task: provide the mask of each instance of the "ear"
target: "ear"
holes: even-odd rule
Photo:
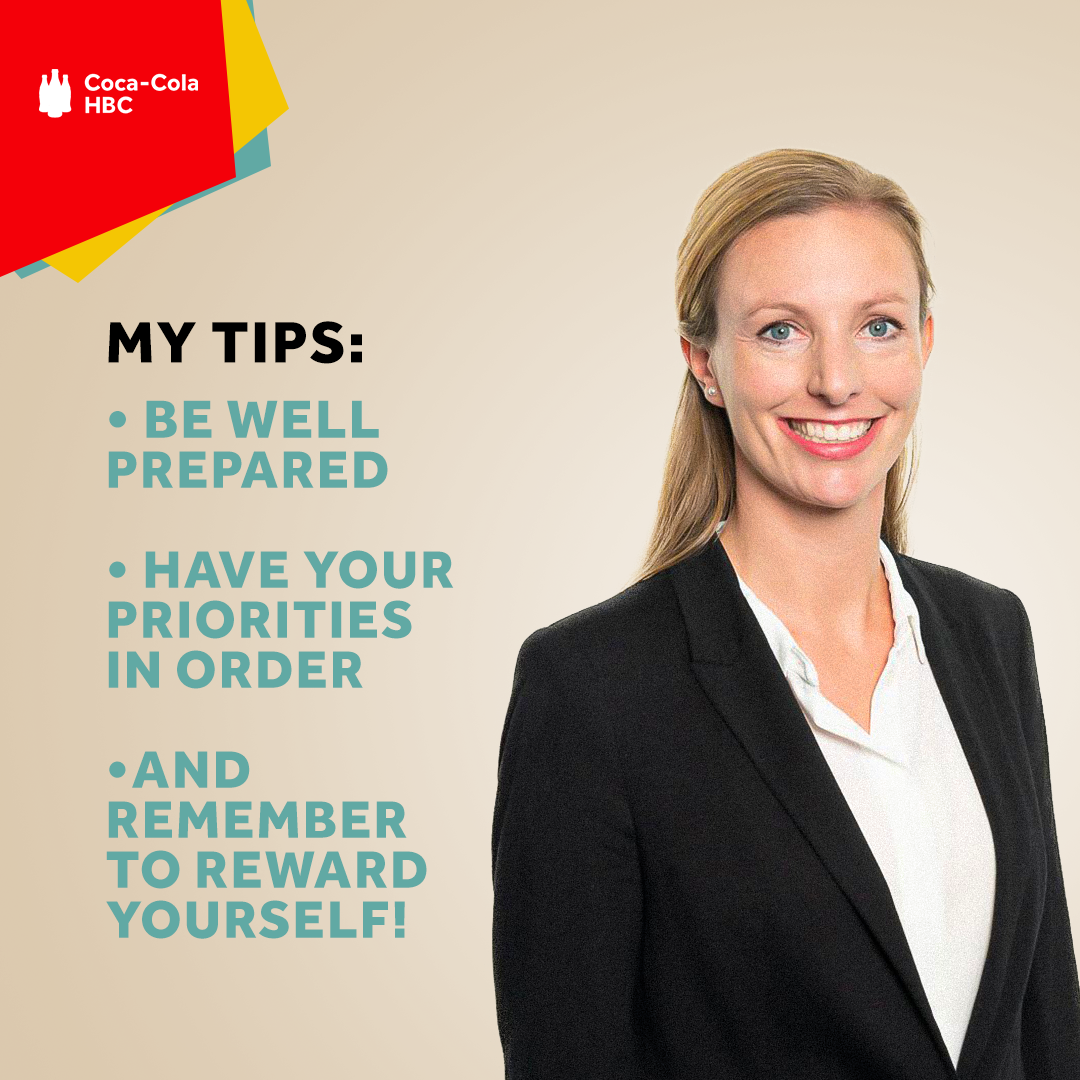
[[[932,313],[928,313],[922,331],[922,366],[925,368],[932,350],[934,338],[934,323]]]
[[[710,367],[710,355],[707,349],[694,345],[684,337],[680,337],[681,348],[689,368],[701,388],[707,402],[720,407],[724,407],[723,396],[718,383]],[[715,394],[706,393],[710,387],[715,388]]]

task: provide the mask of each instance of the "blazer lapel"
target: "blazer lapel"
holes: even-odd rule
[[[741,590],[734,570],[719,540],[714,538],[703,551],[671,567],[671,575],[688,633],[692,668],[699,682],[767,784],[857,912],[893,968],[939,1052],[948,1075],[956,1074],[932,1012],[884,877]],[[935,636],[935,645],[941,657],[940,639]]]
[[[926,655],[980,793],[994,839],[996,871],[994,907],[988,952],[957,1068],[960,1079],[982,1076],[981,1066],[1008,977],[1010,955],[1031,877],[1026,871],[1034,868],[1041,841],[1036,798],[1015,723],[1008,715],[1002,688],[995,693],[986,680],[994,659],[980,657],[970,628],[951,618],[943,596],[935,596],[916,562],[894,552],[900,576],[919,609],[921,630]]]

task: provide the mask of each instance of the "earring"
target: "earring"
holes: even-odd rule
[[[717,392],[717,388],[714,386],[709,386],[705,392],[710,396],[714,396]]]

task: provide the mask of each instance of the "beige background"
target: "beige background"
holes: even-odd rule
[[[1062,856],[1075,920],[1080,921],[1080,712],[1075,695],[1075,405],[1078,400],[1075,7],[1035,1],[996,15],[983,5],[787,3],[755,15],[748,3],[294,4],[258,0],[257,18],[291,108],[271,129],[273,168],[158,221],[78,286],[53,271],[0,282],[5,327],[4,618],[4,1072],[12,1077],[259,1076],[501,1076],[490,969],[490,824],[498,744],[517,647],[532,629],[619,591],[631,579],[647,539],[681,373],[672,301],[675,250],[698,194],[727,166],[772,146],[812,147],[851,157],[900,181],[928,220],[937,334],[921,408],[922,466],[912,513],[913,553],[1016,590],[1031,613],[1046,709]],[[407,846],[427,857],[428,881],[407,895],[407,937],[322,941],[116,938],[105,803],[123,797],[142,750],[241,749],[253,763],[243,799],[396,799],[406,806]],[[306,691],[106,690],[106,601],[143,598],[136,572],[115,583],[106,568],[116,558],[137,572],[144,550],[289,549],[293,568],[305,549],[447,550],[455,589],[406,592],[415,629],[406,640],[362,643],[364,690]],[[136,419],[146,397],[212,398],[220,430],[226,398],[362,399],[391,471],[373,491],[107,491],[106,451],[144,448],[135,423],[115,433],[106,418],[117,407]],[[335,320],[364,335],[364,365],[223,368],[211,320]],[[197,321],[183,367],[105,364],[108,322]],[[187,872],[196,846],[282,848],[282,843],[140,841],[137,849],[178,848]],[[186,901],[196,890],[131,888],[130,899]],[[107,775],[114,757],[130,765],[124,782]],[[400,595],[376,586],[362,596],[382,602]],[[284,651],[333,646],[290,638]],[[198,896],[266,901],[276,894]]]

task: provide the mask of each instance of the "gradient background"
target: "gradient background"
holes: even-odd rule
[[[993,15],[983,5],[778,3],[759,16],[748,5],[611,3],[291,4],[260,0],[256,17],[291,109],[271,129],[272,168],[158,220],[78,286],[53,271],[0,281],[6,341],[3,505],[6,609],[4,622],[4,1071],[15,1077],[361,1076],[501,1076],[490,967],[490,828],[498,746],[517,648],[531,630],[615,593],[631,581],[648,537],[683,367],[673,306],[675,251],[699,193],[730,165],[772,146],[809,147],[849,157],[900,182],[927,219],[937,335],[921,406],[922,462],[911,514],[912,553],[1017,591],[1032,618],[1050,740],[1060,844],[1075,925],[1080,925],[1080,707],[1076,702],[1075,407],[1080,391],[1077,314],[1076,8],[1036,1]],[[186,870],[196,847],[286,848],[281,842],[108,841],[106,800],[130,797],[131,772],[143,750],[240,749],[253,765],[240,799],[396,799],[406,806],[407,842],[428,860],[428,877],[407,899],[407,937],[349,941],[148,939],[139,928],[122,943],[104,901],[118,896],[108,848],[179,847]],[[105,602],[144,596],[137,586],[143,551],[287,548],[296,567],[303,549],[444,550],[453,557],[453,591],[368,589],[361,599],[409,599],[412,635],[361,645],[363,691],[261,691],[105,689]],[[225,398],[361,399],[391,472],[371,491],[108,491],[106,451],[143,448],[136,420],[147,397],[211,398],[220,431]],[[222,365],[211,320],[336,322],[364,335],[364,365]],[[183,366],[106,363],[109,321],[196,321]],[[128,899],[271,900],[277,892],[254,893],[128,890]],[[119,407],[132,419],[119,434],[106,421]],[[123,583],[107,576],[114,558],[130,566]],[[332,646],[290,637],[282,651]],[[124,782],[106,772],[117,757],[130,766]],[[317,597],[297,587],[267,599]]]

